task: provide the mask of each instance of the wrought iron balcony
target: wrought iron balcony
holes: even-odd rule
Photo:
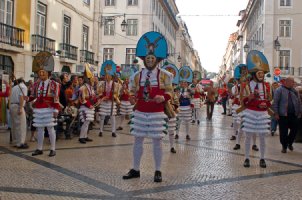
[[[0,42],[3,43],[8,44],[12,46],[15,46],[20,48],[24,48],[24,32],[26,32],[22,29],[18,28],[8,25],[1,23],[0,24]]]
[[[60,45],[60,49],[61,53],[60,54],[60,58],[65,58],[73,60],[77,60],[78,56],[78,47],[76,47],[66,43],[61,43]]]
[[[32,35],[32,51],[35,52],[45,51],[49,52],[54,55],[55,55],[55,40],[39,35]]]
[[[94,64],[94,53],[86,50],[80,50],[80,62],[87,62],[91,64]]]
[[[293,76],[294,74],[295,68],[293,67],[276,67],[274,68],[279,68],[281,71],[281,76],[288,75],[289,75]]]

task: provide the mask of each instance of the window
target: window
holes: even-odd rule
[[[11,76],[14,71],[14,64],[12,60],[11,56],[0,55],[0,70],[2,70],[9,74],[9,76],[10,74]]]
[[[115,6],[115,0],[105,0],[105,6]]]
[[[104,35],[114,35],[115,31],[115,20],[111,18],[105,18],[104,27]]]
[[[63,43],[68,44],[70,44],[70,32],[71,22],[71,18],[65,15],[64,14],[64,18],[63,31]]]
[[[279,59],[279,66],[282,68],[286,68],[290,66],[290,50],[280,50]]]
[[[127,27],[127,35],[130,36],[136,36],[137,34],[138,20],[134,19],[128,19],[127,22],[128,26]]]
[[[89,40],[88,41],[89,37],[88,39],[89,33],[89,27],[84,25],[83,25],[82,40],[82,49],[84,50],[88,50],[88,46]]]
[[[291,6],[292,5],[292,1],[290,0],[280,0],[280,6]]]
[[[138,4],[138,0],[128,0],[128,6],[137,6]]]
[[[114,50],[113,48],[104,48],[103,55],[103,61],[105,62],[107,60],[113,60]]]
[[[280,20],[279,25],[280,32],[279,35],[281,37],[291,37],[291,20]]]
[[[0,22],[5,24],[10,25],[12,26],[13,24],[13,6],[14,8],[13,3],[14,3],[13,0],[0,0]]]
[[[89,6],[90,4],[90,0],[83,0],[84,3]]]
[[[125,64],[133,64],[133,61],[136,57],[136,49],[134,48],[127,48],[126,51],[126,59]]]
[[[41,3],[42,2],[38,2],[37,9],[37,17],[36,32],[38,35],[45,36],[46,34],[46,19],[47,11],[47,7],[46,5]]]

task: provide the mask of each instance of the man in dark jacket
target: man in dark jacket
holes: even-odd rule
[[[298,127],[298,120],[301,116],[302,108],[301,100],[300,99],[299,94],[293,87],[295,83],[293,77],[289,77],[285,79],[284,84],[275,91],[274,98],[273,109],[275,113],[275,117],[279,122],[280,137],[280,141],[282,145],[282,153],[287,153],[287,148],[293,152],[293,143],[295,139],[297,133]],[[288,129],[291,131],[288,133]]]

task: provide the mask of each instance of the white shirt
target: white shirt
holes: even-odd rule
[[[263,82],[259,83],[254,81],[253,79],[252,81],[250,81],[251,94],[252,93],[254,93],[256,85],[258,85],[258,91],[259,95],[262,100],[264,99],[264,84]]]
[[[43,95],[45,97],[47,92],[47,88],[49,83],[49,79],[46,79],[48,80],[43,81],[41,80],[39,84],[38,91],[38,97],[39,97],[42,91],[41,92],[42,83],[44,82],[44,86]]]
[[[20,83],[20,84],[13,87],[11,93],[10,100],[10,104],[20,104],[20,96],[27,96],[27,90],[28,92],[26,85],[24,83]],[[24,100],[24,105],[20,105],[20,106],[24,106],[25,105],[25,101]]]
[[[155,86],[155,88],[158,84],[158,80],[157,78],[159,71],[158,73],[159,69],[157,68],[156,68],[152,70],[150,76],[149,74],[150,78],[149,77],[150,84],[151,86]],[[144,68],[142,71],[141,79],[140,82],[140,86],[144,86],[147,78],[147,74],[149,71],[148,69]]]

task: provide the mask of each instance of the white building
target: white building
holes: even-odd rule
[[[257,50],[262,51],[267,58],[270,66],[270,74],[273,75],[274,68],[280,68],[282,71],[281,76],[285,77],[289,75],[294,76],[296,81],[301,81],[302,76],[302,72],[301,68],[302,64],[302,42],[300,38],[302,30],[302,1],[294,0],[250,0],[244,12],[244,14],[240,24],[240,29],[239,31],[242,35],[242,49],[249,46],[249,50]],[[278,48],[278,44],[281,44],[280,49]]]

